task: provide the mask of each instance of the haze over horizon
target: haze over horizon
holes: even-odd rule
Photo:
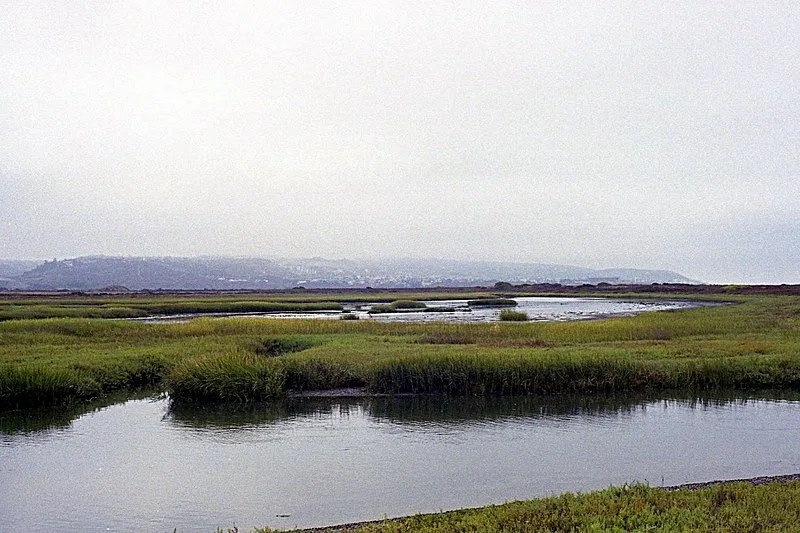
[[[137,2],[79,3],[35,1],[5,3],[0,14],[0,259],[48,259],[89,255],[307,257],[345,258],[408,257],[565,264],[594,268],[664,269],[711,283],[800,283],[800,4],[794,2],[657,4],[529,2],[437,2],[245,3]]]

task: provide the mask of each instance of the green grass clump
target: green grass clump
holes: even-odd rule
[[[246,403],[266,400],[284,396],[288,391],[321,390],[364,385],[364,381],[354,364],[323,358],[268,358],[256,356],[247,351],[233,350],[227,353],[186,360],[175,366],[165,380],[166,389],[174,401],[196,403],[201,402]]]
[[[399,533],[404,532],[441,533],[457,531],[504,532],[538,532],[561,533],[590,531],[605,532],[674,532],[681,531],[704,532],[733,531],[762,532],[800,532],[800,482],[778,483],[761,485],[739,482],[715,485],[697,490],[684,489],[673,491],[636,484],[581,494],[568,493],[558,496],[469,509],[385,520],[347,528],[348,532],[371,533]],[[279,531],[268,529],[255,530],[262,533]],[[339,530],[332,526],[331,532]]]
[[[503,309],[500,313],[499,317],[501,321],[511,321],[524,322],[529,319],[527,313],[518,311],[514,311],[509,309]]]
[[[224,354],[186,360],[174,367],[166,379],[167,388],[173,398],[185,402],[244,402],[265,400],[281,396],[285,389],[286,371],[278,359],[259,357],[242,350],[233,350]]]
[[[390,305],[393,309],[423,309],[428,306],[423,302],[411,300],[402,299],[393,301]]]
[[[3,364],[0,368],[0,406],[8,408],[19,408],[57,405],[64,402],[65,397],[80,400],[88,399],[100,393],[100,386],[88,376],[82,376],[77,372],[61,368],[53,368],[42,365],[29,366],[21,368]]]
[[[298,352],[309,349],[315,345],[315,341],[307,337],[277,337],[273,338],[262,339],[248,343],[248,348],[255,354],[273,357]]]
[[[485,299],[468,300],[468,307],[501,307],[505,306],[512,307],[519,305],[515,300],[511,299],[501,298],[483,298]]]
[[[401,299],[393,301],[389,304],[376,304],[371,307],[369,311],[370,314],[374,314],[407,311],[416,311],[427,308],[427,305],[423,302],[405,299]]]
[[[365,385],[364,372],[360,364],[341,360],[334,357],[290,357],[282,361],[286,374],[285,388],[288,391],[326,390],[350,387],[360,387]]]

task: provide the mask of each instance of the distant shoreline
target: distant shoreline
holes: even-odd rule
[[[650,294],[654,296],[734,296],[757,295],[800,295],[800,284],[762,285],[707,285],[658,283],[648,284],[605,284],[562,285],[555,283],[521,284],[516,285],[500,282],[493,286],[457,287],[401,287],[387,288],[357,287],[326,288],[258,289],[152,289],[130,290],[123,287],[111,287],[89,290],[0,290],[0,299],[22,299],[30,297],[63,298],[79,296],[114,297],[190,296],[251,295],[284,296],[337,294],[346,295],[395,294],[417,293],[422,294],[451,294],[455,295],[473,293],[507,294],[511,297],[525,295],[580,295],[625,296],[635,293],[640,296]]]

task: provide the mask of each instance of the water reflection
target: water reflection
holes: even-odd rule
[[[755,401],[800,401],[800,392],[782,391],[765,391],[746,393],[739,391],[715,391],[699,394],[687,391],[668,394],[564,395],[542,396],[466,396],[410,395],[352,398],[294,398],[271,402],[248,404],[220,404],[205,406],[177,403],[171,403],[165,418],[177,426],[200,429],[245,429],[282,423],[292,419],[337,416],[366,416],[376,421],[409,426],[449,425],[453,427],[510,420],[565,419],[580,417],[586,419],[625,416],[645,408],[678,403],[694,409],[746,404]]]
[[[7,425],[0,442],[0,531],[35,530],[93,531],[170,530],[211,531],[218,527],[309,527],[481,505],[569,491],[585,491],[638,480],[658,485],[800,472],[800,396],[764,393],[746,396],[675,394],[666,399],[642,396],[445,398],[441,397],[347,398],[296,398],[260,405],[195,408],[173,405],[165,398],[137,400],[90,410],[63,427],[63,417],[32,427],[29,422]]]
[[[573,297],[513,297],[517,303],[516,310],[526,313],[531,321],[576,321],[600,318],[629,316],[652,311],[668,311],[720,304],[716,303],[684,300],[671,301],[657,300]],[[432,300],[423,302],[429,308],[425,309],[370,314],[370,310],[378,302],[345,303],[342,310],[359,318],[387,322],[437,322],[441,321],[456,323],[494,322],[499,320],[500,307],[471,307],[466,300]],[[155,323],[183,322],[199,317],[231,318],[236,317],[287,319],[340,319],[341,311],[292,311],[287,312],[207,313],[165,315],[131,318],[126,320]]]
[[[409,426],[447,425],[451,426],[483,424],[508,420],[562,419],[575,417],[602,418],[624,416],[646,407],[677,402],[692,408],[721,407],[762,400],[777,401],[800,401],[800,392],[784,391],[764,391],[745,393],[738,391],[717,391],[700,394],[684,391],[670,394],[651,394],[520,396],[486,396],[476,397],[424,395],[351,398],[292,398],[260,403],[198,405],[170,403],[162,418],[177,427],[213,430],[243,430],[278,424],[297,418],[340,416],[366,416],[377,421]],[[68,428],[78,418],[133,399],[162,400],[166,395],[150,390],[144,390],[133,394],[128,393],[108,396],[90,403],[55,409],[0,410],[0,436],[26,435],[34,439],[47,434],[56,434]]]
[[[33,438],[39,438],[47,434],[56,434],[70,427],[75,420],[87,414],[105,409],[113,405],[124,403],[131,400],[150,398],[158,399],[166,396],[153,389],[144,389],[137,391],[128,391],[108,395],[96,400],[52,408],[29,408],[9,410],[0,408],[0,435],[27,435]]]

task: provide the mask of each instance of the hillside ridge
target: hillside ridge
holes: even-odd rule
[[[406,259],[360,260],[313,258],[305,259],[272,259],[252,257],[203,256],[199,257],[151,257],[83,256],[76,258],[46,261],[20,272],[21,262],[6,261],[11,266],[5,271],[0,267],[0,288],[15,290],[94,290],[112,286],[134,290],[154,289],[215,290],[311,288],[412,288],[489,286],[501,281],[515,284],[552,283],[571,285],[606,283],[616,284],[635,283],[700,283],[672,271],[622,268],[597,270],[579,266],[532,263],[422,259]]]

